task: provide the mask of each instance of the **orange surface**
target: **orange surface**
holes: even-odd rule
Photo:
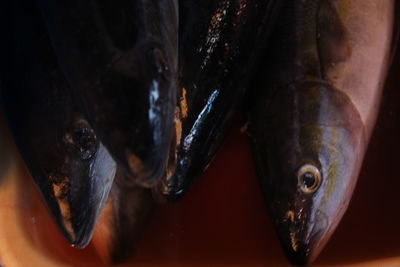
[[[270,223],[260,194],[247,138],[240,130],[241,122],[237,122],[210,167],[185,198],[179,203],[160,206],[155,212],[144,233],[130,262],[123,266],[147,266],[170,265],[174,266],[195,265],[240,265],[288,266]],[[359,182],[349,208],[337,231],[316,262],[314,266],[400,266],[400,82],[400,75],[393,70],[400,70],[400,59],[394,67],[386,89],[378,122],[360,177]],[[10,138],[3,132],[0,136],[0,262],[4,267],[29,266],[103,266],[92,245],[83,250],[70,248],[58,233],[43,205],[13,146],[4,141]]]

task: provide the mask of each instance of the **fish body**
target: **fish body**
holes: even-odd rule
[[[270,214],[283,247],[290,261],[295,265],[306,265],[313,261],[329,239],[346,210],[352,195],[378,112],[383,87],[390,61],[393,38],[394,10],[395,0],[375,1],[356,0],[352,1],[302,0],[285,2],[278,17],[279,22],[274,31],[265,61],[265,67],[255,85],[249,116],[254,155],[258,173]]]
[[[90,240],[98,217],[101,211],[112,185],[116,169],[116,164],[93,130],[80,112],[70,93],[70,89],[58,65],[39,12],[30,1],[21,1],[17,0],[6,4],[7,15],[1,18],[8,21],[2,24],[2,33],[7,41],[1,43],[1,95],[6,115],[17,145],[30,172],[52,216],[62,233],[72,246],[85,247]]]
[[[176,129],[174,142],[171,147],[170,165],[164,178],[159,188],[161,195],[168,199],[179,199],[186,193],[196,178],[201,175],[212,159],[223,140],[231,124],[233,116],[239,108],[261,52],[267,40],[268,35],[281,1],[277,0],[260,1],[234,0],[202,1],[180,0],[179,64],[178,95],[175,116]]]
[[[164,172],[173,131],[173,119],[176,95],[175,84],[176,79],[178,34],[177,4],[176,0],[126,0],[114,2],[100,0],[80,1],[63,1],[37,0],[49,31],[58,59],[84,114],[114,158],[126,172],[126,184],[138,184],[148,187],[154,185]]]

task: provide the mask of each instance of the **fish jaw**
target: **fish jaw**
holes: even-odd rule
[[[303,266],[311,264],[317,257],[322,250],[332,234],[337,224],[337,221],[330,221],[326,214],[318,210],[315,211],[310,208],[311,214],[302,214],[309,210],[305,209],[299,210],[288,210],[284,217],[279,222],[275,224],[275,228],[284,251],[291,264],[298,266]]]
[[[317,81],[295,83],[278,89],[267,106],[266,112],[255,112],[251,118],[251,128],[253,139],[253,148],[260,181],[272,220],[281,243],[290,261],[295,265],[303,265],[310,264],[318,255],[339,223],[348,205],[356,183],[366,146],[364,126],[357,111],[348,97],[340,91],[323,82]],[[310,189],[302,173],[304,168],[312,171],[303,172],[307,175],[312,174],[313,179],[318,181],[317,187]],[[263,103],[255,109],[265,108],[265,103]]]
[[[158,202],[176,202],[182,199],[186,194],[187,190],[186,190],[189,185],[185,182],[184,176],[175,173],[172,177],[168,170],[166,174],[167,178],[162,180],[158,186],[153,189],[154,195]]]
[[[71,245],[78,248],[83,248],[87,246],[91,239],[98,219],[108,198],[114,179],[116,172],[116,164],[107,150],[102,143],[99,143],[95,157],[91,163],[91,167],[88,173],[84,173],[82,177],[75,177],[71,179],[71,183],[76,182],[80,178],[84,181],[86,176],[89,181],[90,189],[90,197],[74,196],[74,194],[81,186],[79,181],[76,185],[77,189],[71,188],[69,194],[71,208],[72,214],[76,217],[74,218],[75,224],[75,240],[70,240]],[[90,217],[86,215],[90,213]]]

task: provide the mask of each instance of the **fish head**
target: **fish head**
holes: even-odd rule
[[[262,187],[266,196],[271,216],[280,240],[289,259],[296,265],[306,265],[313,261],[320,252],[337,226],[347,207],[357,179],[364,148],[364,129],[359,115],[350,100],[344,93],[321,82],[309,82],[287,86],[275,94],[269,104],[268,126],[266,140],[259,148],[255,148],[261,176],[268,179],[261,179]]]
[[[91,238],[99,215],[107,198],[113,182],[116,170],[116,164],[107,150],[100,141],[87,121],[79,114],[75,114],[68,120],[66,119],[68,127],[57,136],[57,142],[49,142],[52,144],[56,143],[57,146],[52,155],[52,159],[48,161],[52,168],[47,167],[41,177],[47,177],[41,189],[51,213],[62,233],[72,246],[80,248],[87,246]],[[51,151],[50,148],[43,151]],[[50,136],[48,140],[52,140]],[[35,179],[39,179],[38,175]]]

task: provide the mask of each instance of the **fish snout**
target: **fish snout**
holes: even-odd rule
[[[328,218],[324,212],[317,210],[314,215],[311,213],[305,213],[303,210],[299,213],[296,214],[290,210],[284,218],[285,223],[281,223],[278,227],[278,234],[285,253],[291,264],[298,266],[305,266],[311,264],[319,254],[325,245],[330,236],[329,229],[329,223]]]

